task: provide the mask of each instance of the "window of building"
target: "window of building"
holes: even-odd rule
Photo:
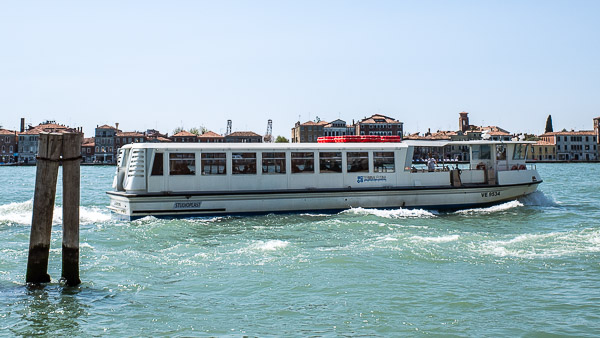
[[[151,176],[162,176],[163,174],[163,153],[155,153],[154,158],[153,164],[151,172]]]
[[[202,175],[226,175],[226,153],[202,153],[201,155]]]
[[[314,152],[291,152],[291,159],[292,173],[314,173]]]
[[[342,157],[341,152],[319,152],[320,173],[342,173]]]
[[[232,174],[256,174],[256,153],[232,153]]]
[[[282,174],[286,173],[286,157],[284,152],[262,152],[262,172],[266,174],[271,174],[280,173]]]
[[[394,152],[374,152],[373,162],[374,168],[374,172],[379,173],[391,173],[395,172]]]
[[[91,153],[91,147],[90,149],[88,146],[87,151],[88,154]]]
[[[368,152],[347,152],[347,172],[369,172],[369,161]]]
[[[12,153],[13,153],[13,146],[10,146],[9,150],[10,148],[9,152]]]
[[[195,175],[195,153],[169,153],[169,175]]]

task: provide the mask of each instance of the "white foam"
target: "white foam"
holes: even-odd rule
[[[413,236],[412,239],[419,241],[431,242],[438,243],[443,243],[450,242],[458,240],[460,236],[458,235],[446,235],[448,236],[430,237]]]
[[[273,251],[287,247],[289,244],[289,242],[280,240],[270,240],[265,242],[263,241],[258,241],[254,243],[250,246],[250,249],[264,251]]]
[[[25,225],[31,225],[33,208],[33,200],[29,200],[24,202],[17,202],[0,206],[0,221],[10,222]],[[102,222],[106,222],[110,220],[110,213],[106,210],[95,207],[88,207],[80,206],[80,224],[89,224]],[[53,223],[54,225],[62,223],[62,206],[55,206],[53,213]]]
[[[537,206],[554,207],[558,205],[554,199],[545,195],[543,192],[538,190],[533,193],[519,199],[524,205],[533,206]]]
[[[519,201],[515,200],[511,201],[505,203],[485,208],[476,208],[460,210],[455,212],[457,214],[487,214],[506,211],[515,208],[524,206],[524,204]]]
[[[358,207],[343,211],[342,213],[346,213],[360,215],[372,215],[385,218],[428,218],[435,217],[435,213],[421,209],[402,209],[404,208],[390,210],[374,209],[370,209]]]
[[[512,257],[533,259],[536,258],[550,258],[594,252],[600,252],[600,230],[585,229],[565,232],[554,232],[539,234],[522,234],[508,240],[488,241],[482,243],[482,245],[475,250],[485,254],[501,257]]]

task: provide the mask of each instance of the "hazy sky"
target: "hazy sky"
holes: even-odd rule
[[[457,130],[459,111],[468,111],[473,125],[498,125],[512,132],[542,133],[547,115],[552,114],[555,129],[592,129],[592,119],[600,115],[600,1],[306,1],[146,1],[39,1],[0,1],[0,124],[7,128],[18,129],[20,116],[35,125],[47,119],[74,126],[83,126],[86,136],[92,136],[95,125],[119,123],[124,132],[152,128],[171,133],[178,125],[188,129],[202,125],[218,133],[225,132],[227,118],[233,120],[233,130],[251,130],[263,135],[269,118],[274,120],[274,134],[289,137],[293,123],[318,117],[328,121],[341,118],[349,122],[379,112],[404,121],[406,131]]]

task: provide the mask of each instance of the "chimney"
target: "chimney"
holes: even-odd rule
[[[25,131],[25,118],[21,118],[20,131],[21,133]]]
[[[118,131],[119,123],[115,123],[117,131]]]

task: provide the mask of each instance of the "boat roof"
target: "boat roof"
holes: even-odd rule
[[[493,145],[498,144],[535,144],[535,141],[513,141],[491,140],[483,140],[461,141],[452,141],[448,140],[440,141],[416,140],[406,140],[401,142],[410,146],[427,147],[443,147],[449,145],[482,145],[489,144]]]
[[[529,141],[497,141],[487,140],[465,141],[434,141],[412,140],[406,140],[399,143],[395,142],[352,143],[348,142],[344,143],[198,143],[194,142],[188,143],[135,143],[125,145],[121,148],[163,149],[239,149],[258,150],[265,149],[288,150],[296,150],[323,149],[327,150],[346,149],[379,149],[402,148],[412,147],[416,146],[421,147],[443,147],[449,145],[464,145],[505,144],[534,144],[537,142]]]

